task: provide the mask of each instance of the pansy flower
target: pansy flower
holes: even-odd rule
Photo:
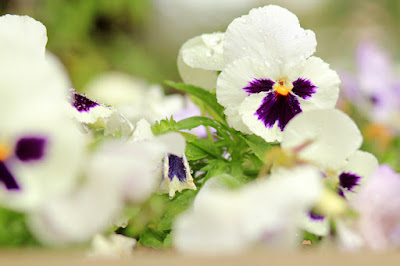
[[[313,31],[302,29],[296,16],[285,9],[277,6],[270,5],[265,7],[251,10],[249,14],[236,19],[228,26],[224,39],[224,57],[225,67],[217,79],[217,101],[226,108],[225,113],[233,127],[238,130],[249,134],[253,133],[260,136],[269,142],[280,141],[282,137],[282,132],[289,121],[300,112],[324,108],[334,108],[338,95],[340,82],[337,73],[330,69],[328,64],[324,62],[319,58],[311,56],[315,52],[316,42]]]
[[[174,152],[170,147],[169,152],[165,153],[164,158],[159,161],[155,161],[153,167],[155,176],[160,176],[161,178],[159,190],[162,193],[168,193],[170,198],[174,198],[176,191],[181,192],[182,190],[189,189],[195,190],[197,189],[192,176],[190,167],[185,155],[182,151]],[[131,139],[135,142],[147,142],[150,144],[157,139],[151,131],[151,125],[146,120],[142,119],[137,123]]]
[[[160,189],[163,192],[167,192],[172,199],[175,195],[176,191],[180,192],[185,189],[190,189],[195,190],[197,189],[192,176],[190,167],[185,155],[179,156],[172,154],[166,154],[163,161],[162,173],[162,177]]]
[[[361,147],[362,141],[362,137],[360,132],[353,120],[344,113],[336,109],[328,109],[324,110],[305,112],[292,119],[284,130],[281,145],[284,150],[296,153],[298,157],[304,161],[318,166],[325,176],[325,180],[336,186],[338,194],[347,199],[353,198],[378,165],[377,159],[371,154],[365,151],[357,150]],[[317,234],[328,234],[327,230],[328,224],[317,214],[309,214],[305,216],[304,225],[305,229]]]
[[[131,135],[133,130],[132,124],[116,109],[110,106],[106,106],[88,98],[85,94],[79,94],[72,88],[68,97],[71,104],[71,114],[77,121],[86,125],[94,125],[94,126],[104,130],[104,134],[108,135],[120,132],[122,136],[127,137]]]
[[[343,96],[354,104],[374,122],[386,125],[392,129],[398,131],[400,130],[399,124],[400,118],[400,80],[397,73],[395,64],[391,60],[388,54],[374,42],[369,41],[365,41],[360,43],[356,51],[356,65],[358,71],[356,77],[344,71],[341,75],[343,82]],[[381,80],[385,80],[385,86],[380,86]]]

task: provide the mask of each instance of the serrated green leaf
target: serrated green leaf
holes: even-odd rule
[[[185,150],[186,157],[188,161],[195,161],[203,159],[208,157],[209,155],[209,153],[208,153],[202,149],[197,147],[198,146],[191,144],[193,143],[188,142],[186,146],[186,152]]]
[[[139,242],[143,245],[148,247],[157,248],[163,248],[164,246],[164,239],[166,238],[167,234],[165,232],[153,229],[153,228],[148,227],[140,234],[139,238]]]
[[[272,148],[271,144],[267,143],[265,140],[258,136],[254,135],[242,135],[241,137],[243,138],[257,157],[263,162],[265,162],[265,153]]]
[[[172,232],[168,234],[164,240],[164,247],[168,248],[173,246],[173,241]]]
[[[181,193],[177,193],[175,197],[169,203],[167,207],[166,211],[157,226],[158,231],[159,230],[170,230],[174,219],[177,215],[186,210],[191,204],[194,198],[197,193],[197,191],[189,190],[185,190]]]
[[[208,91],[196,86],[186,84],[182,83],[176,83],[172,81],[166,81],[165,83],[170,86],[176,89],[187,93],[198,98],[199,99],[208,107],[209,107],[207,110],[210,115],[216,119],[222,122],[225,121],[224,115],[223,110],[224,112],[224,109],[217,101],[216,97]]]

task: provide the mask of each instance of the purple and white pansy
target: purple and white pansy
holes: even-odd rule
[[[330,69],[328,64],[324,62],[319,58],[311,56],[315,51],[316,43],[314,32],[302,29],[296,16],[285,9],[277,6],[270,5],[265,7],[251,10],[249,14],[234,20],[229,26],[225,34],[223,51],[225,66],[217,80],[217,101],[226,108],[225,113],[234,128],[245,133],[259,135],[268,142],[281,141],[282,137],[282,132],[289,121],[300,112],[325,108],[333,108],[337,101],[340,81],[336,72]]]
[[[174,197],[177,191],[180,192],[183,190],[188,189],[196,190],[197,188],[194,182],[189,164],[183,150],[170,147],[164,155],[163,159],[158,161],[154,161],[154,165],[149,168],[154,170],[154,175],[160,182],[159,191],[162,193],[168,193],[170,198]],[[138,143],[145,142],[150,145],[158,138],[151,132],[151,125],[146,120],[142,119],[137,123],[132,136],[132,141]]]

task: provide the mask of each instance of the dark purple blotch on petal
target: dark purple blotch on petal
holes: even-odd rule
[[[317,221],[322,221],[326,218],[324,216],[320,215],[317,213],[313,211],[310,211],[308,214],[308,215],[312,220]]]
[[[88,98],[84,95],[82,95],[74,91],[72,91],[72,100],[71,102],[74,107],[80,112],[89,112],[91,108],[98,106],[100,105],[96,102]]]
[[[3,161],[0,161],[0,182],[2,182],[8,190],[19,190],[20,188],[14,177],[9,170]]]
[[[256,79],[250,82],[249,82],[248,86],[243,88],[247,93],[251,94],[263,92],[267,92],[272,90],[275,82],[269,79]]]
[[[293,87],[292,92],[298,96],[304,99],[308,99],[315,93],[317,88],[310,80],[301,78],[298,78],[297,80],[293,82]]]
[[[174,177],[177,177],[179,181],[183,183],[184,182],[186,181],[186,169],[184,163],[183,158],[175,155],[169,154],[168,157],[169,166],[168,173],[168,178],[172,181]]]
[[[359,183],[358,183],[361,179],[361,177],[355,174],[350,173],[346,172],[344,172],[340,174],[339,178],[340,182],[339,183],[341,188],[346,189],[349,191],[353,191],[354,187],[359,185]]]
[[[46,139],[41,137],[23,137],[18,140],[16,146],[15,151],[16,157],[22,161],[40,160],[38,159],[40,159],[44,156],[46,143]]]
[[[284,96],[274,92],[269,92],[263,100],[262,103],[255,113],[258,117],[258,119],[264,123],[267,128],[271,128],[278,120],[278,126],[280,129],[282,131],[290,120],[296,115],[301,112],[300,104],[295,96],[291,94]]]

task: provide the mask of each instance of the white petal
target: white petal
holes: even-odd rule
[[[330,226],[328,218],[324,218],[323,220],[313,220],[308,214],[304,213],[303,214],[301,221],[300,219],[299,227],[308,232],[319,236],[326,236],[328,235],[330,230]]]
[[[62,245],[70,243],[74,243],[85,242],[95,235],[101,232],[111,225],[113,221],[120,212],[122,207],[122,199],[115,187],[109,186],[105,180],[98,179],[97,182],[89,183],[73,194],[58,198],[53,199],[42,205],[40,210],[32,215],[29,220],[29,225],[36,236],[39,240],[46,244],[55,245]]]
[[[278,126],[278,121],[270,128],[266,127],[262,120],[259,120],[255,113],[262,103],[262,101],[265,97],[267,93],[260,93],[258,94],[254,94],[247,97],[240,105],[239,113],[241,117],[244,124],[249,128],[251,132],[263,138],[265,141],[270,142],[281,141],[282,137],[282,132]]]
[[[288,76],[290,80],[294,81],[300,78],[304,78],[308,79],[317,87],[315,92],[309,99],[305,100],[299,97],[298,98],[301,105],[301,109],[304,111],[319,109],[334,108],[336,104],[339,94],[339,89],[340,81],[339,77],[336,72],[330,69],[328,64],[324,62],[324,61],[317,57],[310,57],[304,64],[300,64],[291,69]]]
[[[218,71],[223,69],[224,65],[223,52],[223,45],[224,33],[217,32],[217,33],[208,34],[204,34],[200,36],[195,37],[187,41],[182,47],[180,52],[182,56],[183,62],[187,65],[193,68],[201,68],[201,69]]]
[[[343,167],[342,172],[351,173],[355,174],[361,178],[358,183],[359,185],[351,189],[355,192],[344,190],[345,195],[347,199],[352,199],[355,195],[361,188],[363,185],[370,177],[377,168],[378,166],[378,161],[376,157],[372,154],[364,151],[358,150],[349,157],[345,166]]]
[[[45,47],[47,42],[47,35],[45,26],[41,22],[37,21],[32,18],[28,16],[10,15],[8,14],[0,17],[0,37],[2,41],[0,45],[3,51],[5,45],[10,45],[17,46],[28,53],[35,57],[44,58],[45,51]]]
[[[207,70],[200,68],[195,68],[191,67],[184,63],[183,59],[181,54],[178,54],[177,65],[180,76],[182,78],[183,82],[187,84],[191,84],[202,88],[206,90],[211,90],[216,87],[216,83],[218,76],[218,72],[213,70]]]
[[[129,237],[119,234],[113,234],[107,237],[102,235],[98,234],[92,239],[92,244],[91,249],[88,256],[93,257],[100,257],[115,258],[128,257],[133,255],[133,249],[137,241],[133,238]]]
[[[278,69],[267,65],[254,59],[246,57],[238,60],[229,65],[223,70],[218,78],[216,91],[218,102],[225,107],[236,106],[242,102],[247,97],[248,93],[243,90],[252,81],[256,79],[266,79],[277,80],[281,78],[281,74]]]
[[[242,57],[248,56],[269,62],[273,64],[294,65],[307,58],[315,52],[316,44],[315,34],[310,30],[305,30],[301,28],[297,17],[286,9],[272,5],[260,8],[251,10],[249,14],[236,19],[228,26],[225,36],[224,45],[224,49],[225,63],[227,64]]]
[[[246,134],[253,134],[253,132],[244,124],[241,116],[239,113],[239,108],[233,106],[225,109],[224,113],[226,114],[228,122],[230,123],[233,128]]]
[[[305,112],[303,112],[294,117],[288,124],[284,130],[281,145],[283,149],[292,150],[298,148],[305,144],[310,143],[299,152],[299,156],[304,159],[308,160],[321,166],[325,169],[338,170],[346,164],[346,159],[356,151],[362,145],[362,137],[360,132],[353,120],[344,113],[336,109],[327,109]]]
[[[152,140],[155,137],[153,133],[152,132],[150,123],[148,123],[145,119],[141,119],[136,123],[135,128],[132,135],[132,140],[136,142]]]

